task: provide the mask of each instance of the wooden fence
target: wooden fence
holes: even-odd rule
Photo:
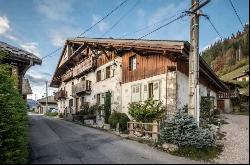
[[[152,138],[154,140],[158,140],[158,137],[160,133],[160,126],[159,121],[156,121],[152,123],[133,122],[128,122],[127,125],[128,130],[130,135],[132,135],[132,136],[136,134],[137,133],[138,133],[142,136],[148,136]]]

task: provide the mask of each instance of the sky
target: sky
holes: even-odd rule
[[[63,46],[66,39],[75,37],[94,24],[113,9],[120,4],[124,0],[0,0],[0,40],[33,53],[41,58]],[[124,5],[81,37],[87,37],[138,38],[160,26],[168,22],[171,17],[183,11],[188,10],[191,5],[191,0],[128,0]],[[209,4],[202,8],[202,13],[209,15],[211,20],[219,31],[222,37],[227,37],[243,29],[234,12],[229,0],[212,0]],[[38,99],[45,95],[45,81],[50,82],[59,59],[61,51],[58,51],[50,57],[44,59],[41,66],[37,65],[30,68],[24,76],[29,79],[32,88],[33,94],[27,98]],[[184,40],[189,41],[190,17],[187,16],[147,36],[143,39],[176,40]],[[202,16],[200,19],[200,51],[202,51],[220,38],[206,19]],[[243,23],[249,23],[249,0],[232,0],[233,3]],[[49,87],[48,92],[50,96],[58,89]],[[130,33],[147,26],[148,28],[137,33]],[[112,26],[122,18],[122,19],[113,29]]]

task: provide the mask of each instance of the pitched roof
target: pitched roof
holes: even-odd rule
[[[48,103],[52,103],[57,104],[57,102],[54,97],[55,96],[48,96]],[[45,97],[41,99],[36,100],[40,103],[46,103],[46,97]]]
[[[176,40],[146,40],[124,39],[102,38],[93,38],[77,37],[79,38],[74,38],[66,40],[65,45],[62,52],[58,62],[57,67],[54,73],[53,77],[56,75],[59,64],[61,60],[67,45],[69,43],[88,44],[97,46],[107,47],[105,48],[113,47],[119,50],[130,50],[134,48],[138,49],[147,50],[159,50],[159,52],[162,52],[166,50],[172,52],[177,52],[186,55],[185,60],[187,60],[189,54],[190,44],[188,41]],[[204,60],[200,56],[200,67],[202,66],[203,71],[207,73],[216,83],[220,88],[222,90],[228,89],[225,85],[212,70]],[[53,78],[52,79],[52,84],[53,82]]]
[[[10,58],[13,59],[18,59],[27,61],[32,60],[33,60],[34,63],[37,64],[41,65],[42,64],[42,60],[35,55],[29,52],[19,48],[15,47],[4,42],[0,41],[0,49],[9,53],[10,54]]]

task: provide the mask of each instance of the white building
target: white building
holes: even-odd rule
[[[150,97],[162,101],[167,108],[167,113],[174,113],[176,109],[188,104],[188,61],[189,43],[185,41],[147,40],[133,41],[135,40],[102,39],[80,38],[67,40],[50,85],[59,89],[56,95],[60,112],[65,113],[73,114],[80,110],[80,106],[85,102],[92,104],[104,104],[104,100],[106,92],[110,91],[112,95],[111,100],[111,109],[124,113],[128,113],[128,104],[132,102],[145,100]],[[211,96],[214,101],[214,106],[216,107],[217,91],[223,91],[227,88],[218,78],[208,66],[201,57],[200,60],[200,96]]]

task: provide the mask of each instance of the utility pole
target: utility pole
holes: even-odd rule
[[[199,0],[191,0],[191,7],[189,11],[186,11],[191,15],[190,34],[190,45],[191,43],[189,58],[189,98],[188,113],[194,117],[199,127],[200,105],[199,84],[199,17],[202,13],[198,10],[200,9],[208,3],[211,1],[209,0],[206,1],[201,4],[199,4]]]
[[[46,111],[45,114],[48,110],[48,82],[46,80]]]

